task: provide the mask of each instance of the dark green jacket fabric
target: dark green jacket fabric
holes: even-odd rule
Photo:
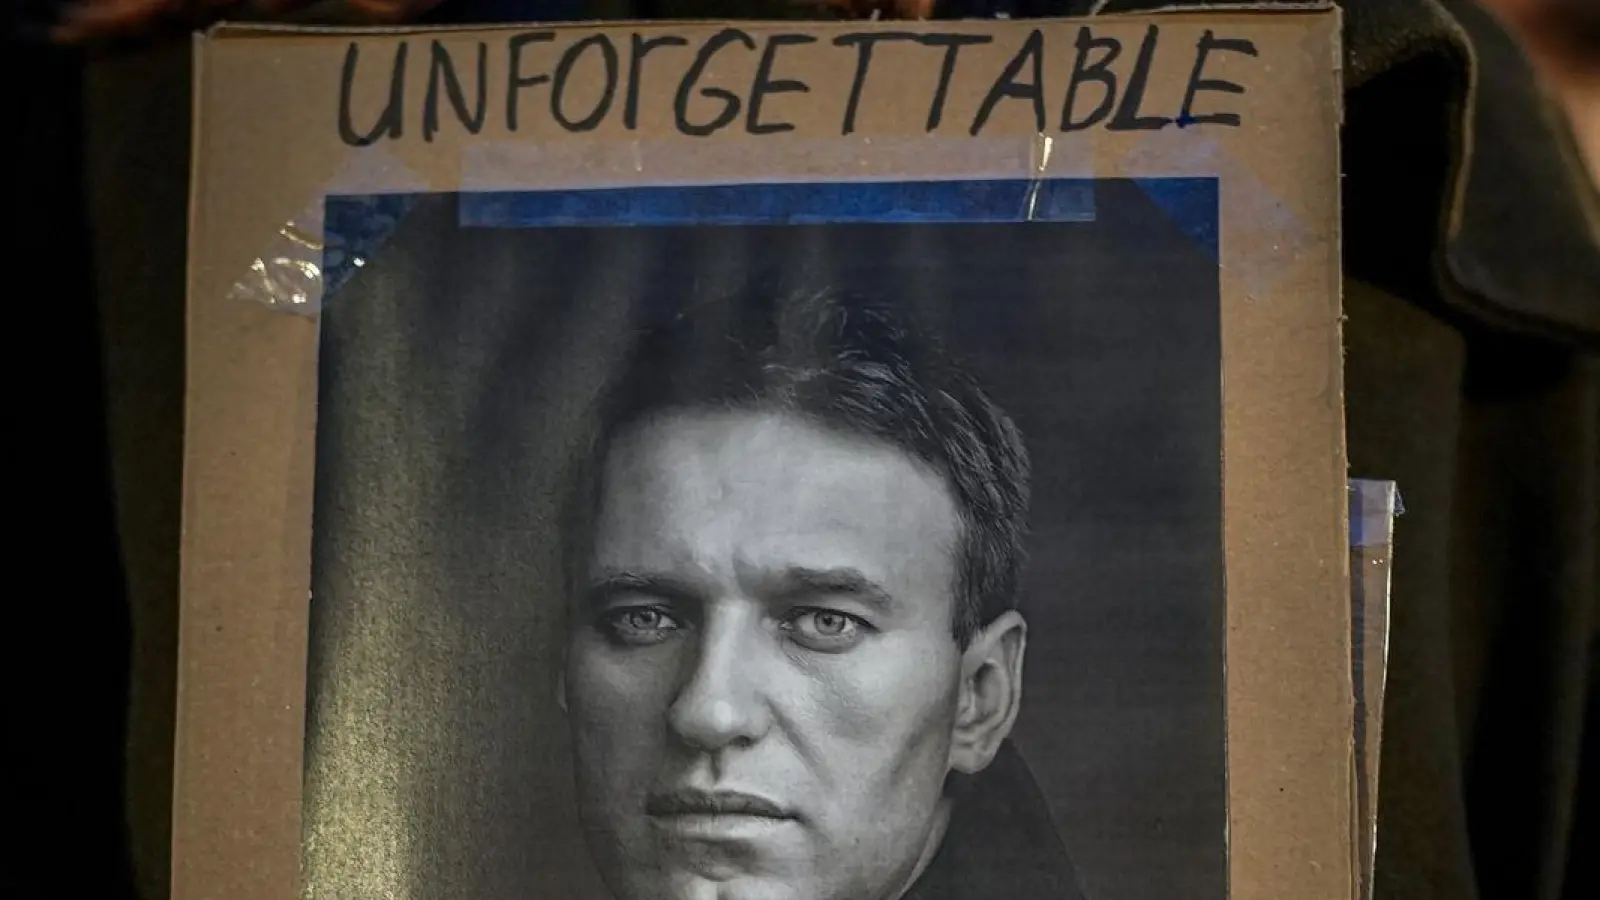
[[[1398,480],[1407,510],[1397,527],[1388,703],[1385,716],[1376,894],[1382,900],[1573,900],[1600,896],[1600,708],[1600,202],[1582,174],[1572,141],[1513,44],[1489,16],[1465,0],[1348,0],[1344,215],[1348,422],[1352,475]],[[20,332],[22,345],[51,342],[16,390],[48,398],[21,481],[55,485],[19,519],[43,552],[70,554],[31,611],[43,618],[13,643],[42,645],[49,654],[21,693],[19,743],[32,751],[19,779],[40,796],[17,818],[37,845],[19,856],[20,897],[165,897],[176,622],[182,426],[184,261],[188,147],[188,42],[177,38],[86,58],[33,45],[15,54],[30,75],[21,85],[21,231],[10,289],[34,330]],[[596,14],[693,17],[780,12],[774,3],[603,0]],[[1038,15],[1084,14],[1091,0],[1036,0],[1016,8]],[[1105,11],[1181,4],[1108,2]]]

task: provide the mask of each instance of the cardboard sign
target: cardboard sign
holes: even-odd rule
[[[354,32],[222,27],[199,40],[189,318],[189,392],[173,885],[174,898],[1015,898],[1344,898],[1355,889],[1351,649],[1340,337],[1337,135],[1341,93],[1336,10],[1217,12],[1030,22],[616,24]]]

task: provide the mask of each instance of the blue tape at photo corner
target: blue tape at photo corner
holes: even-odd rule
[[[1095,178],[1064,178],[899,182],[846,182],[630,187],[626,188],[457,193],[458,221],[463,228],[498,228],[889,223],[922,224],[1052,222],[1093,222],[1095,217]],[[405,216],[426,194],[328,195],[324,210],[323,299],[330,297],[383,246]],[[1216,260],[1219,251],[1217,179],[1203,177],[1133,179],[1150,200]]]

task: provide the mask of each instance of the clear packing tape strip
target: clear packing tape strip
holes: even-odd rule
[[[1356,779],[1355,802],[1356,856],[1358,900],[1371,900],[1373,889],[1373,867],[1377,837],[1377,807],[1383,712],[1388,660],[1391,581],[1395,519],[1405,511],[1395,482],[1353,479],[1348,486],[1349,501],[1352,635],[1352,677],[1355,696],[1355,717],[1353,723],[1353,747]]]
[[[308,314],[318,312],[325,289],[324,273],[326,248],[321,233],[321,216],[308,213],[279,227],[269,247],[249,264],[246,274],[231,285],[227,293],[230,300],[254,301],[276,310]]]

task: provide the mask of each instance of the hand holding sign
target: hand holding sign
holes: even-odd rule
[[[842,16],[852,18],[910,19],[926,19],[931,17],[936,4],[935,0],[797,0],[799,5],[824,8]]]
[[[266,15],[285,14],[314,4],[318,0],[86,0],[66,8],[51,35],[57,42],[77,43],[99,38],[119,36],[143,32],[167,24],[180,24],[192,27],[239,9]],[[342,4],[362,17],[375,22],[398,22],[414,17],[439,4],[442,0],[342,0]]]

